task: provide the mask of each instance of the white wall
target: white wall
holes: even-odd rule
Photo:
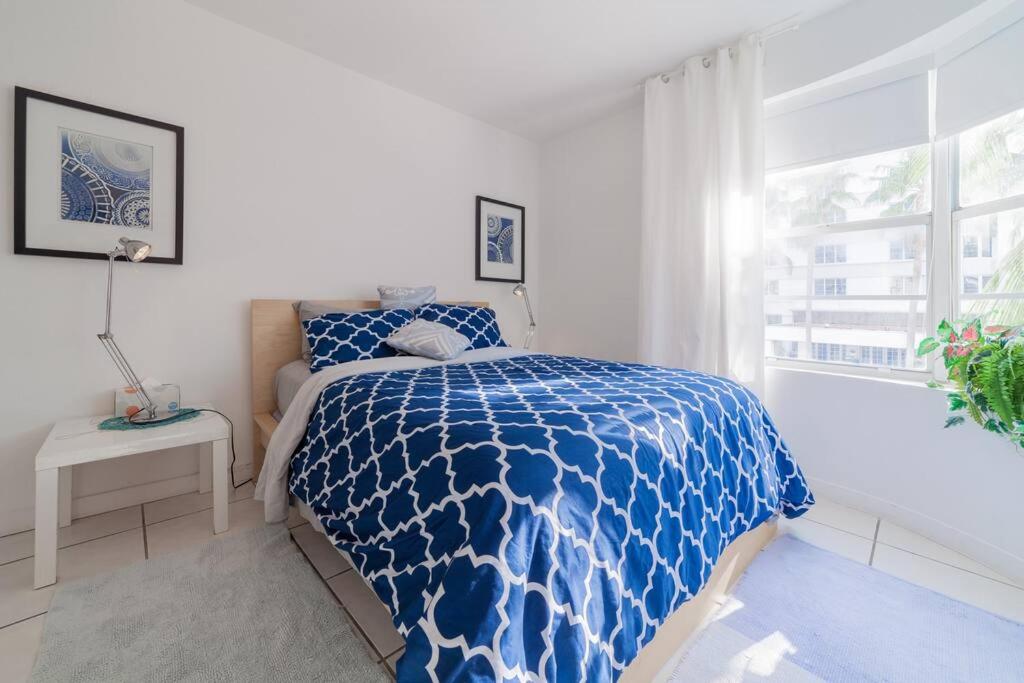
[[[557,297],[545,297],[538,316],[545,351],[632,361],[636,361],[638,325],[637,310],[639,286],[639,233],[642,108],[634,108],[557,138],[544,146],[542,157],[543,206],[546,226],[558,226],[542,233],[541,265],[546,288],[559,292]]]
[[[1024,519],[1024,495],[1020,495],[1024,474],[1024,456],[1006,441],[971,423],[945,430],[945,393],[923,385],[805,371],[769,368],[765,404],[818,495],[874,512],[964,553],[1018,580],[1024,579],[1024,537],[1019,520]]]
[[[184,403],[210,399],[234,419],[241,474],[251,453],[248,307],[250,298],[374,298],[376,284],[437,284],[440,297],[491,300],[508,339],[518,340],[525,329],[525,312],[509,286],[474,281],[473,248],[474,195],[483,194],[527,206],[527,279],[536,305],[544,305],[538,282],[539,152],[535,144],[354,73],[176,0],[96,0],[88,2],[0,0],[0,223],[7,238],[0,256],[0,370],[4,392],[0,413],[0,534],[32,526],[33,457],[54,419],[110,412],[119,376],[94,336],[102,328],[105,267],[103,262],[13,255],[11,239],[13,90],[15,84],[182,125],[186,130],[184,266],[118,264],[114,333],[140,373],[181,384]],[[75,468],[74,496],[78,514],[190,489],[196,483],[196,454],[190,450]]]
[[[883,516],[972,556],[1009,576],[1024,580],[1024,534],[1015,520],[1024,519],[1024,496],[1019,494],[1024,475],[1024,457],[1008,444],[970,424],[954,430],[942,430],[945,410],[943,395],[920,386],[785,370],[769,370],[765,402],[779,423],[781,431],[819,494]],[[542,147],[542,203],[547,224],[542,240],[545,296],[541,309],[544,350],[620,360],[637,359],[636,312],[639,278],[639,225],[641,209],[642,109],[642,105],[551,140]],[[877,0],[861,0],[767,43],[766,90],[771,96],[853,66],[927,32],[979,2],[906,0],[895,5]],[[871,25],[885,26],[872,34]]]

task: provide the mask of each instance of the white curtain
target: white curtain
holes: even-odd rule
[[[762,46],[755,36],[734,47],[719,49],[715,55],[688,59],[681,74],[652,78],[646,83],[643,164],[642,269],[640,312],[640,351],[643,362],[703,371],[736,379],[760,394],[764,373],[763,266],[762,260],[764,172]]]

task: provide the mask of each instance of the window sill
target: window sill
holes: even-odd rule
[[[866,380],[929,389],[926,383],[934,379],[932,372],[926,369],[918,370],[896,369],[882,370],[876,367],[867,367],[845,364],[770,358],[766,358],[766,368],[795,372],[833,376],[862,380]]]

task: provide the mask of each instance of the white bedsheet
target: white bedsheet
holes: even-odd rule
[[[455,359],[448,361],[440,361],[414,356],[402,356],[343,363],[313,374],[301,387],[284,414],[267,447],[263,467],[256,486],[255,499],[264,501],[266,522],[279,522],[287,519],[289,507],[287,484],[290,460],[305,434],[310,417],[323,390],[340,378],[364,373],[415,369],[447,364],[489,361],[526,355],[532,352],[521,349],[506,347],[489,348],[468,350]]]

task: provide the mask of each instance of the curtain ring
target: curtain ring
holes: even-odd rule
[[[670,76],[666,74],[662,74],[661,73],[660,78],[662,82],[667,84],[670,80]]]
[[[711,66],[712,62],[710,58],[706,56],[702,58],[702,63],[705,68],[709,68]]]

